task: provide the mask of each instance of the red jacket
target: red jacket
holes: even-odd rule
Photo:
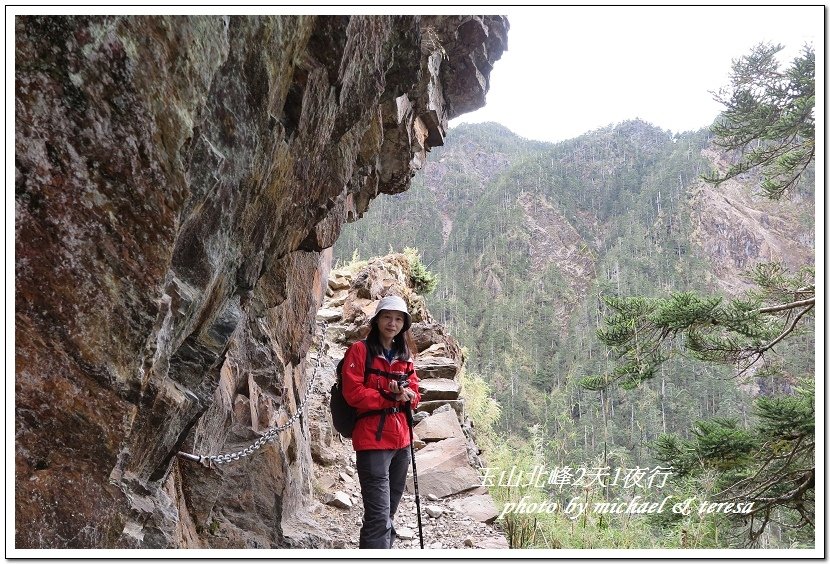
[[[349,347],[344,357],[342,373],[343,389],[343,396],[348,403],[357,409],[359,415],[367,411],[396,407],[404,408],[405,403],[387,399],[381,394],[381,390],[391,396],[388,390],[389,378],[370,372],[364,386],[364,367],[366,360],[366,344],[361,340]],[[406,412],[401,412],[387,414],[380,440],[376,436],[381,415],[377,414],[358,418],[352,436],[354,450],[398,449],[410,446],[410,438]],[[414,410],[420,400],[418,385],[419,379],[415,373],[414,362],[395,359],[391,363],[382,355],[373,357],[371,367],[385,372],[403,375],[412,370],[409,377],[410,387],[416,394],[411,403]]]

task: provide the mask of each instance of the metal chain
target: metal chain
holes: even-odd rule
[[[316,365],[304,399],[300,402],[295,413],[282,425],[271,427],[260,437],[249,446],[234,453],[214,455],[198,455],[180,451],[176,454],[183,458],[209,464],[222,464],[241,459],[252,454],[277,437],[279,433],[291,427],[302,414],[306,404],[312,394],[318,373],[324,353],[327,324],[324,322],[322,326],[320,346]]]

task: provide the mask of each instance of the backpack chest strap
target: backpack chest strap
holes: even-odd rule
[[[366,372],[379,375],[388,379],[400,380],[404,378],[409,378],[414,372],[414,370],[410,370],[406,372],[395,373],[382,370],[374,368],[369,368]]]

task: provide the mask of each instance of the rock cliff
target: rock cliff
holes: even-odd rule
[[[707,280],[721,292],[733,296],[749,289],[752,285],[746,273],[750,267],[760,262],[780,262],[793,273],[803,266],[815,264],[815,248],[814,207],[798,192],[778,201],[773,201],[760,194],[757,188],[761,183],[759,171],[751,171],[740,178],[728,180],[716,188],[700,180],[691,187],[691,204],[693,229],[691,241],[700,248],[713,269],[705,274]],[[711,147],[703,151],[704,157],[723,175],[730,163],[723,152]]]
[[[377,194],[404,191],[431,147],[442,144],[448,119],[483,105],[490,69],[506,47],[507,20],[500,16],[15,17],[15,293],[15,548],[186,548],[307,547],[324,542],[307,517],[312,459],[307,417],[291,418],[308,389],[306,355],[315,337],[315,316],[326,288],[331,248],[344,222],[359,218]],[[178,451],[212,454],[239,451],[271,426],[290,425],[252,457],[212,467],[176,457]]]

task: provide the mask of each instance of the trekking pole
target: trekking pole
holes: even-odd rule
[[[410,445],[410,450],[412,462],[414,488],[417,513],[419,536],[421,549],[424,549],[424,544],[419,493],[415,456],[414,443],[414,434],[413,430],[414,420],[412,411],[411,402],[407,402],[406,406],[407,420],[409,425]]]

